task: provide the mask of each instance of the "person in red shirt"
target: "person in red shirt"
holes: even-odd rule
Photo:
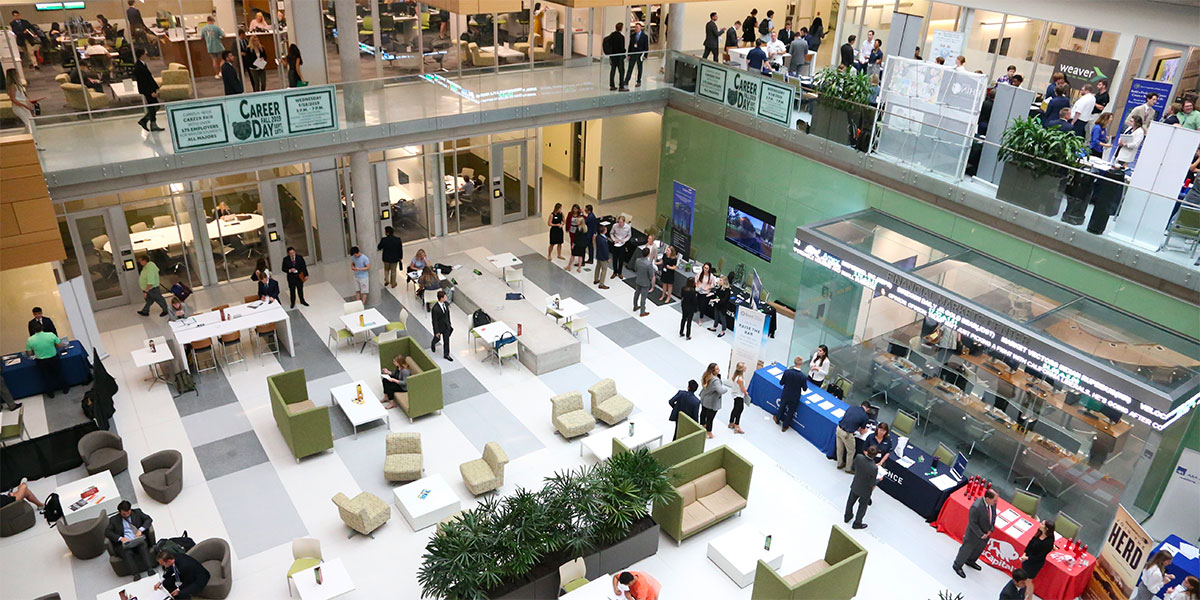
[[[624,598],[628,600],[657,600],[660,591],[662,586],[659,582],[647,573],[635,571],[624,571],[613,577],[614,594],[619,598]]]

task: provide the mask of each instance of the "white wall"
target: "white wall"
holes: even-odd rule
[[[1002,12],[1037,19],[1108,31],[1147,36],[1154,39],[1192,45],[1197,43],[1196,27],[1197,20],[1196,8],[1179,4],[1146,1],[1090,3],[1086,8],[1077,2],[1047,2],[1043,0],[953,0],[950,4]]]
[[[716,1],[691,3],[685,8],[683,28],[683,50],[700,50],[703,46],[706,24],[709,20],[709,13],[718,12],[718,24],[723,32],[736,21],[742,21],[753,8],[757,8],[759,23],[765,17],[768,10],[775,10],[774,25],[777,30],[782,29],[786,18],[787,4],[785,0],[720,0]],[[672,17],[670,27],[678,26]]]
[[[52,264],[47,262],[41,264],[7,270],[0,272],[0,318],[0,353],[23,351],[28,337],[27,323],[32,317],[31,309],[35,306],[41,306],[43,314],[53,320],[60,336],[71,336],[71,328],[60,297]]]
[[[571,171],[571,153],[572,143],[571,134],[572,124],[562,124],[542,128],[542,153],[544,166],[566,177],[570,177]]]
[[[661,148],[661,114],[652,112],[603,119],[600,160],[603,172],[601,196],[589,194],[603,201],[644,193],[653,193],[657,188],[659,169],[659,155]],[[593,137],[589,131],[588,141],[591,142]],[[594,154],[589,150],[588,157],[593,158]]]

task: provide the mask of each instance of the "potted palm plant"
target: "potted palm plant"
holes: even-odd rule
[[[418,575],[423,597],[468,600],[511,598],[550,600],[557,597],[559,565],[582,556],[590,574],[617,572],[657,552],[659,526],[648,516],[653,502],[666,500],[673,492],[665,468],[644,450],[619,454],[598,465],[551,475],[539,492],[520,489],[503,498],[485,498],[475,509],[464,512],[457,521],[444,525],[428,544]]]
[[[853,69],[839,69],[830,67],[819,71],[813,80],[813,86],[819,97],[814,103],[809,133],[840,143],[849,143],[853,141],[851,132],[859,129],[862,123],[872,123],[874,119],[864,119],[872,110],[867,106],[871,91],[870,78],[864,73],[859,73]]]
[[[1061,203],[1058,187],[1063,173],[1063,167],[1075,167],[1078,163],[1086,144],[1084,138],[1060,129],[1046,129],[1038,116],[1015,120],[1004,132],[998,156],[1005,164],[998,186],[996,198],[1045,215],[1053,216],[1058,214]]]

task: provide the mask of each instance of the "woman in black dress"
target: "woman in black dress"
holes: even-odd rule
[[[755,7],[743,21],[742,28],[742,41],[744,45],[753,46],[757,36],[757,10]]]
[[[1055,537],[1055,530],[1054,523],[1048,520],[1043,520],[1040,524],[1037,534],[1029,543],[1020,558],[1022,562],[1021,567],[1025,571],[1032,580],[1044,566],[1047,555],[1054,549]]]
[[[562,252],[562,246],[564,239],[564,232],[563,228],[564,220],[564,216],[562,212],[562,203],[556,203],[548,219],[547,224],[550,228],[549,237],[549,246],[547,254],[547,260],[552,260],[552,254],[557,246],[557,258],[563,259]]]
[[[659,277],[662,284],[663,293],[660,301],[664,303],[669,303],[672,299],[673,286],[678,262],[678,256],[673,246],[667,246],[662,258],[659,260],[661,272]]]
[[[569,271],[573,264],[577,273],[581,272],[590,239],[587,235],[587,227],[585,220],[582,216],[574,216],[573,224],[574,235],[572,236],[571,257],[566,268]]]
[[[684,286],[681,293],[681,309],[682,315],[679,333],[680,337],[684,337],[686,327],[686,339],[690,340],[692,320],[698,308],[699,302],[699,297],[696,287],[695,278],[689,277]]]

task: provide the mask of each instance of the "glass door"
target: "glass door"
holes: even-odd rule
[[[526,144],[525,140],[510,142],[493,145],[493,173],[502,174],[499,182],[494,176],[492,182],[492,198],[499,190],[503,199],[503,223],[523,219],[528,213],[528,202],[529,198],[526,157]],[[500,169],[495,169],[495,162],[499,162]]]
[[[114,257],[114,247],[116,243],[107,209],[100,210],[68,214],[66,220],[77,263],[80,267],[77,274],[84,276],[92,305],[95,310],[124,305],[127,301],[118,262]],[[69,277],[72,269],[67,269]]]
[[[213,255],[218,281],[230,281],[249,278],[255,270],[259,260],[267,261],[265,223],[257,184],[219,188],[204,194],[204,210],[206,214],[206,230],[209,247]]]
[[[310,252],[312,246],[310,240],[312,229],[310,225],[311,219],[307,209],[308,205],[305,183],[303,177],[288,180],[275,182],[281,220],[283,248],[293,247],[300,256],[306,257],[309,262],[317,262]]]

